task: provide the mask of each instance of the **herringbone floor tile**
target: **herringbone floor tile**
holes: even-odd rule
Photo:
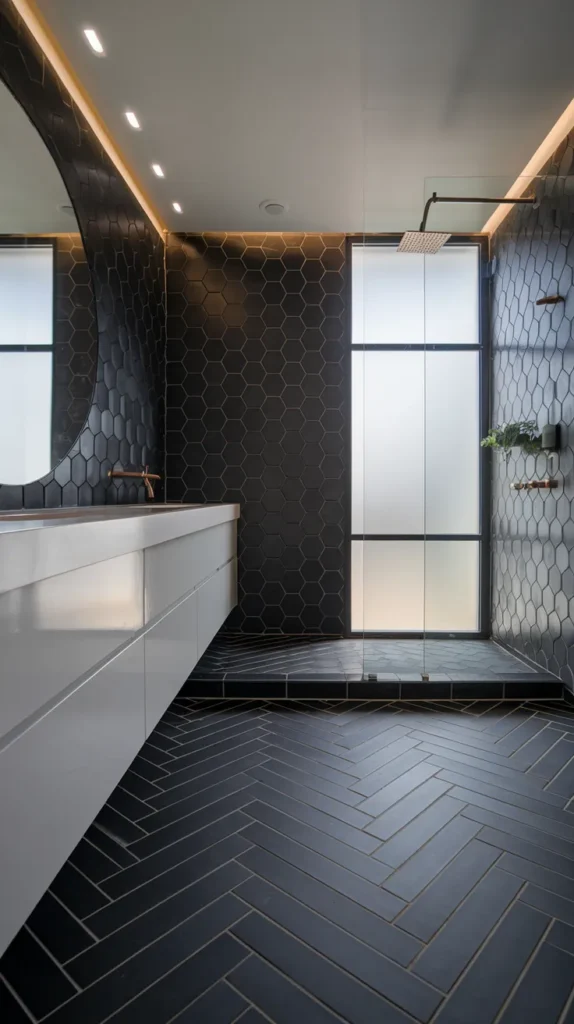
[[[2,1024],[44,1021],[54,1024],[265,1024],[348,1022],[355,1024],[570,1024],[574,1019],[574,787],[574,709],[563,703],[278,701],[177,699],[0,962]]]

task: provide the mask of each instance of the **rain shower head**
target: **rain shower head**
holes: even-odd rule
[[[408,231],[404,233],[397,251],[402,252],[424,254],[428,255],[437,253],[452,235],[450,233],[418,230],[420,231]]]
[[[426,255],[436,254],[449,239],[453,233],[447,232],[426,231],[426,224],[431,205],[435,203],[480,203],[503,204],[536,204],[537,200],[535,196],[524,198],[457,197],[439,197],[435,191],[426,203],[419,231],[406,231],[403,235],[397,249],[398,252],[414,253]]]

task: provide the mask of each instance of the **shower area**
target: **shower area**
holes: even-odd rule
[[[285,628],[270,617],[259,630],[225,628],[206,652],[192,676],[202,694],[294,696],[298,693],[339,697],[517,698],[557,696],[574,691],[574,519],[572,515],[574,395],[574,181],[571,137],[558,148],[542,175],[513,184],[514,204],[494,202],[512,186],[510,179],[428,179],[420,197],[420,218],[396,217],[396,231],[377,232],[376,181],[368,186],[363,231],[346,237],[340,250],[344,289],[341,299],[343,399],[337,391],[337,409],[346,430],[342,500],[327,517],[310,476],[309,506],[323,529],[341,536],[340,549],[322,552],[313,537],[289,554],[289,563],[300,565],[302,582],[293,600],[315,612],[304,629]],[[312,623],[340,609],[341,632],[317,629]],[[306,423],[305,436],[317,442],[321,429]],[[259,506],[246,504],[246,521],[259,517]],[[273,579],[283,581],[282,563],[272,562]],[[398,229],[416,227],[425,218],[425,232]],[[451,201],[428,203],[435,194]]]
[[[351,449],[347,629],[361,650],[363,680],[375,683],[429,683],[436,694],[446,695],[450,682],[508,684],[503,694],[530,695],[529,685],[569,679],[568,642],[571,560],[568,429],[569,368],[572,355],[572,205],[569,176],[548,174],[514,188],[515,204],[490,202],[490,197],[504,196],[509,183],[489,180],[426,182],[421,230],[394,237],[367,233],[349,239],[351,380]]]

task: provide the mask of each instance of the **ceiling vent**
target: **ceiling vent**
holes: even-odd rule
[[[288,210],[288,205],[274,200],[266,200],[259,204],[259,208],[263,211],[272,216],[280,216]]]

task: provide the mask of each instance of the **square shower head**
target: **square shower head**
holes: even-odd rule
[[[415,253],[428,255],[437,253],[448,240],[451,236],[451,233],[427,231],[422,231],[408,231],[404,233],[397,250],[398,252]]]

